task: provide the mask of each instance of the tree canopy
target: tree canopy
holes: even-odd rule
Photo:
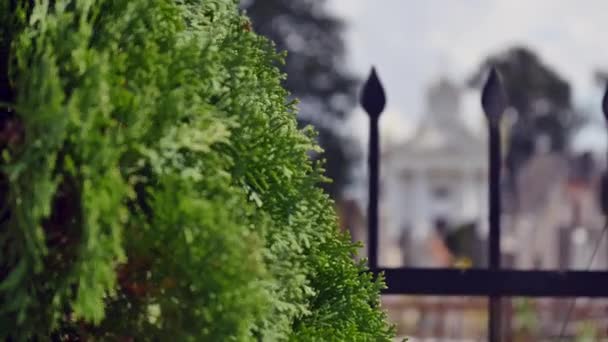
[[[580,123],[580,117],[573,111],[571,89],[569,83],[551,67],[547,65],[530,49],[520,46],[515,46],[495,55],[489,56],[471,78],[469,83],[473,86],[480,86],[490,66],[496,67],[502,77],[511,108],[515,110],[516,118],[509,133],[509,141],[507,163],[511,171],[515,173],[533,152],[537,138],[541,135],[550,137],[551,149],[555,151],[562,151],[567,147],[572,130]]]

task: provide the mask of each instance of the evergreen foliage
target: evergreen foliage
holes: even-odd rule
[[[288,94],[281,85],[283,76],[274,65],[283,59],[268,41],[252,32],[248,20],[239,15],[235,0],[43,0],[39,1],[3,1],[0,5],[0,102],[0,146],[2,153],[0,188],[0,339],[22,340],[34,338],[117,340],[121,339],[195,341],[297,340],[302,341],[389,341],[393,333],[378,306],[381,280],[373,281],[363,265],[352,262],[355,247],[339,233],[329,197],[317,187],[323,170],[309,161],[307,152],[315,148],[312,131],[297,129],[293,103],[286,103]]]
[[[332,198],[339,199],[343,188],[353,181],[350,172],[357,159],[361,157],[361,151],[353,147],[357,144],[339,132],[341,120],[348,116],[357,102],[356,94],[357,80],[345,66],[345,45],[342,37],[344,32],[344,23],[327,9],[327,0],[244,0],[240,2],[252,21],[254,31],[272,40],[279,50],[288,51],[284,64],[279,66],[288,76],[283,82],[283,86],[301,101],[299,107],[299,120],[301,125],[312,124],[318,132],[317,139],[324,152],[314,157],[326,159],[324,175],[333,180],[322,185]]]

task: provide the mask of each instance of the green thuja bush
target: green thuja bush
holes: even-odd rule
[[[252,32],[246,18],[239,14],[234,0],[7,0],[0,3],[0,143],[2,162],[0,178],[0,339],[78,340],[273,341],[390,341],[393,331],[378,307],[381,281],[374,281],[363,265],[351,261],[355,249],[347,237],[338,233],[331,202],[316,185],[322,180],[320,167],[311,163],[306,153],[316,148],[310,130],[297,130],[294,103],[286,102],[288,94],[280,85],[283,76],[274,66],[282,60],[268,41]]]

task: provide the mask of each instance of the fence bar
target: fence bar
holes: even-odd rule
[[[361,104],[368,114],[370,118],[369,150],[368,154],[369,182],[368,211],[367,215],[368,221],[368,256],[369,268],[373,270],[378,267],[378,225],[379,165],[380,152],[379,139],[379,118],[384,108],[386,100],[384,90],[381,84],[374,68],[372,68],[370,75],[363,88],[361,96]]]
[[[489,127],[489,226],[489,270],[499,270],[501,266],[500,249],[500,207],[501,203],[500,198],[500,182],[501,160],[500,134],[498,125],[490,124]],[[501,311],[501,300],[499,296],[491,296],[489,302],[489,339],[492,342],[498,342],[502,339],[500,337],[502,318]]]
[[[501,193],[501,173],[502,161],[501,154],[500,119],[506,107],[506,100],[503,88],[498,75],[495,69],[491,69],[488,79],[484,87],[481,100],[483,108],[488,120],[489,144],[488,164],[489,170],[489,190],[488,194],[489,204],[489,270],[495,271],[500,269],[501,263],[500,239]],[[489,341],[494,342],[499,342],[501,339],[501,301],[498,293],[490,297],[489,304],[489,318],[488,323]]]
[[[500,249],[501,233],[500,223],[501,203],[500,181],[501,177],[501,152],[500,139],[501,141],[499,126],[490,122],[489,127],[489,194],[489,269],[492,270],[499,270],[501,266],[501,253]],[[495,295],[489,298],[489,318],[488,322],[489,342],[499,342],[501,339],[501,330],[502,317],[501,310],[502,306],[500,297]]]
[[[371,117],[370,122],[369,159],[369,190],[368,217],[368,225],[369,229],[368,236],[368,254],[369,266],[372,270],[378,267],[377,257],[378,255],[378,205],[379,171],[379,155],[378,118]]]

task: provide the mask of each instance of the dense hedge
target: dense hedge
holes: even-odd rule
[[[1,120],[0,145],[2,149],[0,260],[0,338],[26,339],[36,336],[67,340],[76,338],[186,340],[324,340],[390,340],[392,332],[378,306],[380,282],[373,282],[363,266],[352,263],[354,248],[347,237],[338,234],[330,200],[318,188],[320,169],[309,161],[306,153],[315,147],[310,133],[297,130],[293,103],[286,103],[287,94],[280,84],[282,76],[273,65],[281,60],[268,41],[252,32],[246,18],[239,15],[235,1],[207,0],[96,0],[14,1],[0,1],[0,43]]]

